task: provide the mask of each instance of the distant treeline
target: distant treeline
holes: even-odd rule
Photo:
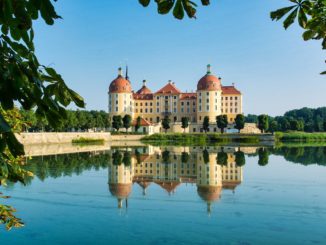
[[[274,117],[268,116],[268,131],[271,132],[279,131],[283,132],[292,130],[294,131],[317,132],[326,132],[326,107],[321,107],[316,109],[306,108],[292,110],[287,112],[282,116],[278,116]],[[245,118],[246,122],[251,123],[258,123],[258,115],[248,114]]]
[[[89,111],[83,110],[67,110],[67,117],[61,120],[59,126],[55,128],[51,127],[45,118],[40,118],[36,115],[34,111],[20,110],[23,122],[26,122],[26,126],[25,130],[30,132],[37,131],[43,131],[47,132],[56,131],[66,132],[75,131],[86,131],[90,129],[103,130],[110,128],[110,123],[108,120],[108,114],[104,111],[97,111],[93,110]]]

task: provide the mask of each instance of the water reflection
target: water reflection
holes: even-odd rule
[[[109,165],[109,189],[112,194],[117,197],[119,209],[123,206],[124,199],[127,206],[127,200],[132,191],[133,182],[139,184],[143,189],[143,194],[146,195],[146,189],[152,183],[159,185],[162,188],[170,195],[174,193],[178,186],[185,183],[196,183],[198,195],[207,203],[207,211],[210,212],[212,203],[216,201],[221,197],[222,189],[229,189],[234,190],[243,180],[242,167],[245,163],[244,152],[238,148],[229,148],[209,147],[205,148],[199,147],[189,147],[185,148],[181,147],[149,147],[140,149],[115,149],[112,154],[112,160]],[[249,153],[257,151],[255,149],[250,149]]]
[[[31,171],[41,180],[51,177],[56,178],[75,174],[79,175],[84,171],[94,169],[108,169],[108,184],[110,193],[117,199],[118,208],[127,207],[129,198],[133,191],[133,185],[138,184],[142,189],[143,195],[148,195],[147,190],[150,185],[158,185],[169,195],[173,195],[181,184],[195,184],[198,196],[207,203],[207,213],[211,212],[212,204],[220,199],[224,189],[234,191],[243,181],[243,174],[246,161],[246,155],[250,157],[257,157],[257,164],[264,167],[268,164],[270,155],[282,156],[289,161],[306,165],[313,164],[326,165],[326,147],[290,147],[270,148],[248,147],[166,147],[146,146],[144,147],[135,147],[115,148],[105,151],[35,157],[27,160],[26,168]],[[30,183],[33,179],[29,179],[26,183]]]

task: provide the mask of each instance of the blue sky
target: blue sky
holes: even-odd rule
[[[325,52],[318,41],[304,42],[301,37],[301,30],[295,26],[285,32],[280,22],[272,22],[268,12],[290,4],[285,0],[224,0],[212,1],[211,7],[198,7],[197,20],[185,19],[181,21],[175,19],[170,15],[158,15],[154,3],[148,8],[144,8],[135,0],[104,1],[94,0],[65,1],[61,0],[55,3],[56,10],[63,18],[50,27],[40,21],[35,24],[37,54],[42,64],[56,68],[63,76],[67,84],[85,98],[88,109],[107,110],[107,92],[109,84],[117,76],[117,68],[128,63],[131,82],[134,90],[139,88],[143,79],[148,80],[148,85],[154,92],[164,85],[169,79],[173,80],[180,89],[186,91],[195,90],[197,82],[205,73],[207,64],[211,64],[213,73],[221,77],[223,85],[235,84],[243,93],[244,113],[266,113],[272,115],[282,114],[287,110],[306,106],[317,107],[326,105],[326,77],[318,74],[325,69]]]

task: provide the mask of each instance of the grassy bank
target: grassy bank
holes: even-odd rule
[[[278,133],[275,133],[275,138],[277,142],[326,142],[326,133],[316,133],[296,132],[288,132],[284,133],[280,132],[276,132]]]
[[[80,137],[82,138],[73,139],[72,142],[74,144],[104,144],[104,139],[98,139],[90,138],[86,138]]]
[[[162,133],[160,134],[154,134],[149,136],[145,136],[141,141],[145,143],[165,145],[200,145],[225,144],[236,143],[255,144],[259,144],[261,140],[260,139],[260,135],[231,134],[210,133],[204,134],[206,133],[168,133],[166,134]]]

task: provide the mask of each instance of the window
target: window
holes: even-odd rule
[[[177,111],[176,107],[175,109],[174,107],[174,113],[178,112]]]
[[[157,100],[159,100],[159,96],[157,96]]]
[[[238,111],[237,107],[236,109],[235,107],[235,113],[239,112]]]
[[[200,113],[202,109],[201,108],[201,104],[199,107],[199,111]]]
[[[150,113],[154,112],[153,111],[151,107],[150,109]]]
[[[228,100],[228,97],[225,97],[225,100]]]
[[[234,112],[233,111],[232,107],[230,110],[230,113]]]
[[[202,101],[200,97],[199,102],[200,104]]]
[[[157,112],[158,114],[160,110],[159,109],[158,107],[156,111],[157,111]]]
[[[190,108],[187,108],[187,113],[190,113]]]
[[[208,112],[209,110],[209,106],[207,104],[206,109]]]
[[[217,105],[215,105],[215,111],[217,111]]]
[[[181,102],[182,107],[184,104],[184,102]]]
[[[148,106],[148,103],[146,101],[145,106]]]
[[[209,92],[206,92],[206,95],[209,96]]]
[[[145,112],[146,113],[148,113],[148,109],[146,107]]]
[[[238,97],[235,97],[235,100],[238,100]]]
[[[138,103],[136,103],[136,106],[138,106]]]
[[[135,112],[138,113],[138,109],[136,109]]]
[[[206,102],[209,103],[209,98],[208,99],[207,97]]]
[[[190,104],[190,102],[188,100],[187,103],[188,107]]]
[[[144,112],[142,111],[144,110],[140,109],[140,113]]]
[[[184,108],[182,106],[181,110],[182,114],[184,112]]]
[[[231,100],[234,98],[231,96],[230,99]]]
[[[165,99],[168,99],[168,96],[165,96]]]
[[[150,106],[154,105],[152,104],[154,103],[150,102]]]
[[[157,106],[159,106],[159,102],[157,102]]]
[[[239,103],[235,102],[235,106],[239,105],[237,104]]]
[[[215,96],[217,96],[217,92],[215,92]]]
[[[116,112],[118,112],[118,107],[116,107]]]
[[[174,97],[175,101],[177,98],[175,95]]]
[[[199,93],[200,98],[201,97],[201,93]]]

